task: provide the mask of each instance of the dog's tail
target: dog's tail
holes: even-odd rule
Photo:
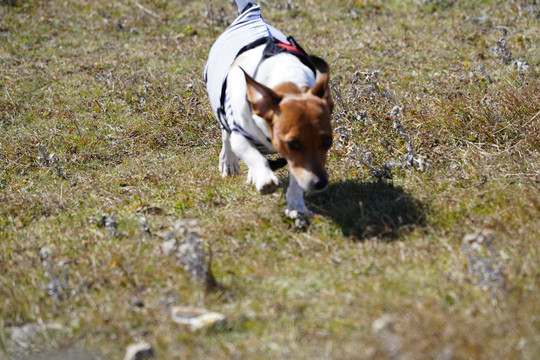
[[[236,0],[237,8],[238,6],[238,11],[241,13],[251,6],[255,5],[255,1],[253,0]]]

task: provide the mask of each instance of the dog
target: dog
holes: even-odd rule
[[[304,218],[311,214],[304,202],[304,192],[322,191],[328,184],[328,174],[326,168],[326,159],[333,140],[331,121],[333,105],[329,84],[329,66],[323,59],[306,53],[294,39],[286,36],[263,19],[258,5],[249,0],[236,0],[240,14],[211,47],[205,70],[205,81],[212,108],[222,128],[222,149],[219,159],[219,169],[223,177],[236,176],[239,172],[239,159],[248,166],[247,183],[253,183],[258,191],[264,195],[273,192],[279,187],[279,181],[273,171],[288,164],[290,171],[289,185],[286,192],[287,207],[285,213],[288,218],[295,219]],[[282,157],[277,160],[268,160],[266,154],[277,153]]]

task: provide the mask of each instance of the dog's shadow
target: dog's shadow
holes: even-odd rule
[[[342,182],[332,183],[324,192],[312,194],[306,197],[306,205],[317,213],[330,218],[341,227],[344,236],[350,236],[360,241],[374,237],[388,241],[396,239],[398,234],[409,231],[416,227],[425,225],[426,215],[426,208],[424,204],[410,195],[401,187],[383,181],[367,182],[362,182],[358,180],[347,180]]]

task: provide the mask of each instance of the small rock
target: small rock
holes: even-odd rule
[[[106,213],[104,213],[100,216],[90,216],[89,219],[89,223],[97,225],[98,228],[104,227],[108,216]]]
[[[145,306],[143,301],[137,298],[135,298],[131,301],[130,306],[132,307],[143,308]]]
[[[117,30],[119,31],[124,29],[124,25],[122,23],[120,19],[118,19],[114,21],[114,25],[115,25]]]
[[[151,206],[153,207],[148,207],[146,212],[150,215],[164,215],[165,213],[163,209],[159,207],[155,206]]]
[[[482,246],[483,243],[490,245],[495,236],[495,232],[488,230],[485,230],[474,233],[465,235],[462,242],[466,247],[469,243],[475,250],[479,250]]]
[[[126,349],[126,353],[123,360],[142,360],[149,359],[154,357],[154,352],[153,348],[150,343],[144,342],[141,342],[129,345]]]
[[[139,220],[139,222],[141,226],[140,230],[146,235],[152,235],[150,224],[147,219],[146,217],[140,217]]]
[[[115,214],[111,214],[103,213],[100,217],[92,216],[89,219],[89,223],[97,225],[100,228],[105,227],[110,236],[117,236],[122,235],[118,231],[118,223],[117,218]]]
[[[13,345],[18,348],[27,349],[31,347],[33,341],[39,334],[44,333],[51,330],[62,330],[62,325],[54,323],[48,324],[31,323],[19,326],[8,327],[8,331],[11,335],[11,340]]]
[[[183,267],[186,272],[191,275],[192,279],[202,284],[209,290],[219,287],[211,271],[211,265],[212,255],[211,248],[205,251],[203,239],[199,235],[200,228],[198,226],[196,221],[177,221],[169,227],[168,232],[160,235],[165,241],[161,244],[161,251],[166,255],[176,255],[178,260],[177,264]]]
[[[468,262],[467,266],[469,278],[473,284],[478,285],[485,290],[489,289],[496,295],[505,288],[506,279],[501,262],[499,258],[499,254],[493,244],[495,236],[494,232],[490,230],[483,230],[472,234],[468,234],[464,236],[462,244],[462,251],[468,258]]]
[[[172,238],[168,240],[165,240],[161,245],[161,249],[164,254],[164,255],[169,256],[176,252],[178,249],[178,244],[179,246],[178,240],[174,239],[176,238]]]
[[[112,236],[117,236],[117,232],[118,224],[117,218],[115,214],[112,214],[106,218],[105,225],[107,232]]]
[[[391,331],[391,327],[394,322],[393,318],[390,314],[386,314],[381,317],[375,320],[372,324],[372,331],[374,334],[378,334],[382,331]]]
[[[179,264],[183,265],[185,271],[191,274],[192,278],[204,283],[208,274],[208,270],[206,262],[205,255],[203,248],[203,240],[196,234],[194,233],[187,236],[184,240],[178,247],[177,256]]]
[[[226,321],[226,316],[220,313],[208,311],[209,310],[189,307],[181,307],[177,306],[172,308],[171,314],[173,321],[179,324],[187,326],[189,330],[194,331],[202,328],[223,325]]]
[[[392,316],[387,313],[380,318],[376,320],[372,323],[372,333],[376,338],[379,344],[380,349],[387,357],[391,359],[395,359],[399,360],[404,358],[402,351],[402,347],[401,342],[398,336],[393,331],[392,327],[394,323],[394,320]]]
[[[44,247],[40,249],[40,257],[44,260],[49,258],[49,256],[53,254],[53,251],[48,247]]]

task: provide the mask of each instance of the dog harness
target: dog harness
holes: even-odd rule
[[[292,37],[288,37],[262,19],[259,5],[253,5],[244,10],[216,41],[210,51],[209,57],[205,70],[205,81],[212,109],[222,128],[230,133],[234,132],[243,136],[262,153],[271,153],[270,149],[255,137],[247,132],[234,121],[234,116],[227,92],[227,77],[233,63],[238,56],[244,52],[260,46],[265,45],[262,57],[253,75],[255,77],[259,67],[269,57],[285,52],[292,54],[316,74],[316,69],[306,52],[296,42]],[[266,140],[270,143],[270,139]]]

